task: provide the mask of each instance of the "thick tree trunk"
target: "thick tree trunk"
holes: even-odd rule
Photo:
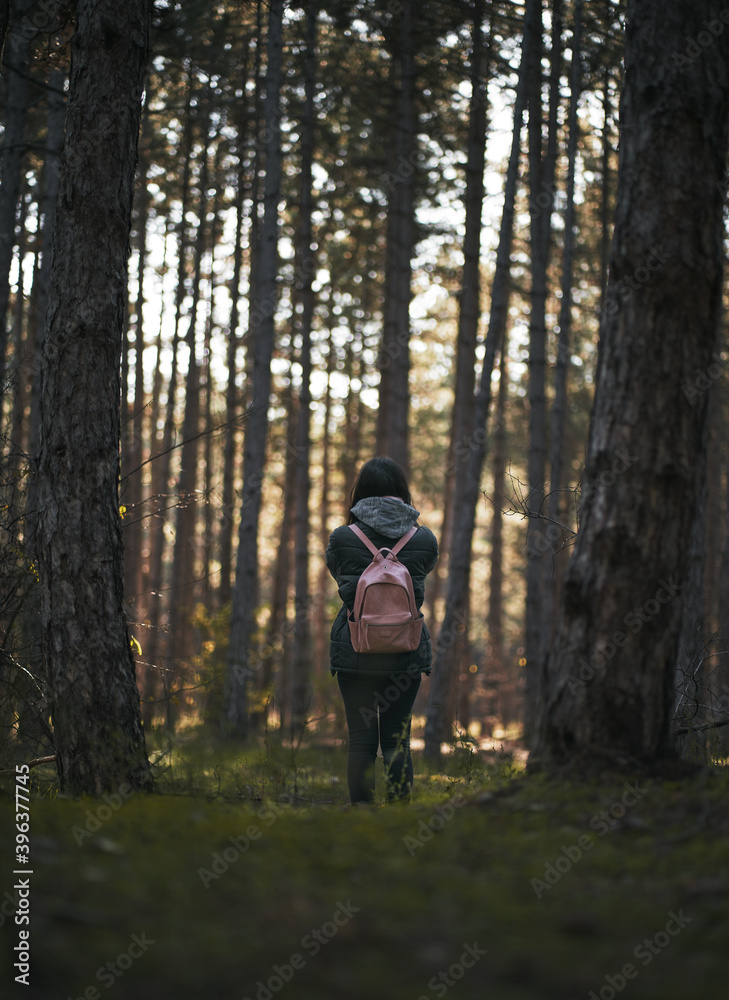
[[[245,737],[248,728],[247,681],[250,670],[248,662],[252,634],[256,628],[255,613],[258,596],[258,529],[268,432],[268,411],[271,381],[271,363],[274,341],[274,320],[277,298],[278,246],[278,207],[281,171],[280,101],[283,0],[270,0],[268,27],[268,65],[265,115],[266,129],[266,173],[264,189],[264,213],[258,256],[258,271],[252,313],[253,391],[246,427],[243,466],[243,494],[235,585],[233,594],[228,666],[228,683],[226,713],[226,727],[231,736]]]
[[[719,651],[729,650],[729,497],[725,500],[724,517],[724,538],[719,568],[719,584],[717,598],[717,642]],[[714,680],[715,693],[723,700],[729,711],[729,656],[725,654],[717,658],[717,663]],[[727,491],[729,491],[729,447],[726,449],[724,474]]]
[[[440,742],[450,736],[450,720],[447,714],[448,697],[459,660],[459,636],[467,628],[472,540],[480,491],[480,479],[486,452],[486,430],[491,400],[491,379],[496,351],[503,342],[508,316],[510,261],[521,143],[521,131],[527,96],[526,81],[529,43],[526,34],[523,42],[518,85],[515,99],[512,141],[504,188],[504,200],[491,299],[490,317],[478,394],[475,401],[473,428],[463,452],[466,467],[463,491],[463,504],[453,529],[445,616],[436,642],[436,658],[430,686],[425,733],[425,755],[434,760],[440,756]]]
[[[73,44],[64,151],[62,155],[50,295],[48,332],[44,343],[41,397],[41,438],[38,465],[38,548],[45,655],[54,699],[52,713],[61,790],[71,794],[100,794],[127,784],[138,790],[151,787],[129,636],[123,610],[123,571],[118,492],[120,424],[120,361],[134,173],[149,33],[149,4],[142,0],[120,5],[113,0],[80,0]]]
[[[673,728],[690,727],[706,720],[700,705],[706,704],[704,659],[709,650],[705,646],[704,581],[706,561],[705,537],[706,533],[706,448],[705,443],[697,457],[696,476],[698,493],[696,499],[695,512],[689,538],[688,561],[682,593],[682,614],[677,653],[675,683],[675,709],[673,717]],[[676,742],[680,751],[695,745],[696,737],[689,734]]]
[[[37,329],[34,357],[34,368],[31,386],[31,406],[29,454],[37,455],[40,430],[40,407],[39,398],[43,343],[47,324],[47,314],[52,258],[52,252],[59,179],[59,169],[64,134],[65,104],[63,92],[65,77],[64,70],[54,69],[49,73],[48,109],[46,143],[43,179],[42,222],[42,253],[36,301]],[[28,495],[26,525],[31,551],[35,529],[36,493],[36,479],[31,477]]]
[[[388,455],[407,471],[409,466],[409,355],[411,284],[411,260],[415,242],[414,195],[417,146],[415,96],[416,73],[414,44],[415,28],[418,7],[414,0],[403,0],[397,6],[397,38],[391,56],[393,60],[395,91],[394,135],[392,139],[388,175],[387,233],[382,338],[377,366],[381,371],[376,447],[377,453]]]
[[[581,526],[565,581],[561,627],[545,673],[546,696],[539,719],[533,761],[548,766],[564,761],[650,762],[674,755],[672,723],[676,658],[681,618],[681,594],[687,579],[690,534],[701,484],[697,480],[707,407],[706,393],[687,393],[683,387],[712,364],[721,299],[722,233],[721,189],[727,152],[729,35],[723,30],[697,60],[685,57],[686,38],[696,36],[707,22],[720,24],[720,3],[710,0],[674,8],[653,0],[631,1],[628,7],[618,197],[606,309],[602,323],[595,398],[584,480]]]
[[[716,389],[710,391],[707,439],[707,473],[706,528],[704,543],[706,555],[705,582],[705,619],[707,636],[713,645],[717,638],[718,600],[720,581],[720,567],[723,532],[722,502],[723,458],[727,437],[725,401]],[[718,350],[724,352],[723,339],[719,340]],[[724,647],[716,646],[718,650]]]

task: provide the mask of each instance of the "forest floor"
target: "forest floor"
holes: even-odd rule
[[[12,915],[12,785],[2,782],[0,831],[4,880],[0,997],[21,996],[35,1000],[201,998],[236,1000],[351,998],[366,1000],[477,1000],[611,1000],[615,997],[679,1000],[725,996],[729,964],[729,768],[712,767],[679,782],[625,776],[576,783],[526,775],[510,753],[459,747],[434,774],[416,753],[416,784],[411,805],[347,808],[345,748],[336,746],[292,750],[270,743],[244,752],[195,735],[156,756],[160,796],[122,795],[76,801],[57,795],[50,766],[35,768],[31,808],[30,987],[13,984],[12,949],[19,937]]]

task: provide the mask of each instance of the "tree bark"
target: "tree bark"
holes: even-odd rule
[[[128,520],[124,533],[125,561],[125,599],[128,612],[134,616],[134,621],[140,621],[145,616],[142,607],[142,546],[143,534],[142,507],[142,473],[144,425],[144,333],[145,271],[147,259],[147,229],[150,201],[147,185],[147,158],[141,151],[138,173],[139,183],[137,194],[137,240],[138,260],[134,336],[135,363],[134,372],[134,400],[132,413],[129,419],[131,433],[126,456],[122,453],[122,470],[129,473],[124,478],[124,490],[122,494]],[[145,151],[151,125],[146,108],[143,112],[141,147]]]
[[[6,115],[0,164],[0,392],[4,392],[6,356],[8,338],[9,278],[15,243],[16,216],[21,188],[21,167],[24,151],[23,145],[28,97],[28,70],[30,54],[30,44],[24,31],[9,32],[7,48],[3,52],[3,63],[7,70]],[[32,5],[32,0],[14,0],[13,15],[20,23]]]
[[[167,672],[160,669],[160,659],[169,657],[171,644],[169,636],[162,633],[162,622],[165,609],[170,603],[164,599],[164,560],[168,539],[164,529],[167,518],[166,508],[169,502],[170,478],[175,428],[175,416],[178,376],[179,333],[187,272],[186,250],[189,244],[187,230],[187,215],[190,205],[190,185],[193,139],[193,69],[187,65],[188,82],[186,94],[181,183],[181,212],[177,235],[177,259],[178,269],[175,299],[175,315],[171,349],[172,355],[165,405],[165,417],[158,463],[155,467],[156,477],[152,479],[152,494],[159,499],[160,509],[155,515],[156,524],[153,532],[150,556],[149,614],[152,627],[149,646],[149,661],[157,671],[162,687],[167,691]],[[157,372],[161,371],[159,355]]]
[[[414,195],[417,147],[415,97],[415,23],[418,8],[413,0],[401,0],[394,15],[396,27],[392,44],[393,78],[395,88],[395,122],[389,161],[385,279],[383,310],[383,330],[377,367],[381,371],[376,449],[379,454],[387,455],[400,464],[407,474],[409,467],[409,355],[411,284],[411,260],[415,242]]]
[[[491,550],[489,576],[489,594],[487,616],[489,642],[486,669],[489,682],[496,690],[495,702],[499,707],[500,722],[505,723],[507,698],[505,688],[507,683],[503,620],[503,576],[504,556],[502,503],[505,495],[506,477],[506,418],[508,394],[508,345],[506,337],[500,353],[500,372],[496,416],[493,432],[492,468],[493,474],[493,506],[491,528]]]
[[[123,568],[118,493],[120,425],[120,363],[133,187],[142,95],[149,40],[149,4],[142,0],[120,5],[113,0],[80,0],[74,37],[51,278],[48,331],[43,350],[40,453],[38,459],[38,545],[44,647],[54,700],[52,709],[60,790],[72,794],[100,794],[126,785],[144,790],[152,785],[142,728],[131,646],[123,609]]]
[[[491,300],[490,317],[480,381],[475,403],[473,425],[468,441],[464,442],[463,460],[466,464],[463,492],[463,504],[453,530],[445,614],[436,645],[436,656],[430,687],[425,734],[425,757],[439,759],[441,741],[449,736],[450,720],[447,714],[448,695],[452,687],[451,678],[458,668],[459,636],[467,627],[469,604],[470,568],[472,540],[480,491],[480,479],[486,452],[486,430],[491,400],[491,378],[497,349],[503,342],[508,317],[510,258],[513,235],[516,193],[521,145],[521,131],[526,102],[526,71],[529,55],[529,41],[525,32],[514,109],[514,122],[511,147],[504,188],[504,198]]]
[[[683,56],[687,40],[721,15],[718,1],[706,0],[681,9],[650,0],[628,4],[618,196],[606,308],[602,322],[594,404],[583,489],[582,522],[566,578],[558,638],[546,666],[545,691],[531,763],[552,766],[565,762],[649,763],[675,755],[672,727],[676,657],[681,619],[681,593],[687,579],[690,535],[701,485],[700,475],[707,402],[706,393],[687,393],[682,386],[710,365],[716,341],[722,286],[722,187],[727,149],[729,36],[723,31],[696,60]]]
[[[554,192],[561,55],[561,0],[552,0],[552,39],[548,133],[546,151],[542,140],[542,72],[541,68],[542,28],[541,0],[531,0],[526,5],[527,31],[532,32],[529,95],[530,240],[532,285],[530,300],[529,343],[529,437],[527,462],[528,494],[526,504],[531,516],[528,521],[525,626],[525,649],[524,734],[527,744],[531,738],[539,695],[539,681],[546,643],[544,597],[549,548],[544,518],[544,489],[546,474],[547,416],[545,378],[547,273]]]
[[[476,353],[480,315],[481,284],[480,279],[482,222],[487,114],[487,84],[490,67],[492,31],[484,61],[483,28],[484,6],[482,0],[478,0],[474,5],[470,67],[471,90],[464,204],[465,211],[464,258],[456,347],[456,366],[452,422],[444,490],[444,509],[440,548],[448,552],[454,515],[462,508],[466,465],[461,454],[468,451],[469,437],[473,426]],[[444,695],[447,718],[452,718],[457,698],[456,690],[461,673],[453,673],[449,690]],[[468,631],[458,632],[459,660],[463,660],[467,651]]]
[[[316,64],[317,4],[312,0],[307,0],[306,47],[304,83],[305,87],[305,102],[301,133],[301,176],[297,274],[299,284],[301,348],[300,361],[302,370],[296,441],[296,503],[295,526],[295,620],[291,711],[292,739],[298,739],[304,733],[312,696],[312,673],[311,602],[309,588],[310,481],[311,381],[312,364],[311,353],[311,337],[315,298],[313,284],[316,262],[314,253],[312,220],[313,200],[314,124],[315,120],[314,97]]]
[[[576,0],[574,7],[573,32],[570,81],[570,102],[568,114],[566,201],[564,224],[559,327],[554,378],[554,392],[551,417],[549,495],[546,499],[547,513],[562,524],[568,505],[563,501],[564,477],[564,444],[567,413],[567,387],[570,359],[570,345],[574,247],[575,237],[575,177],[579,128],[577,112],[581,90],[581,75],[582,0]],[[549,546],[543,595],[543,612],[545,652],[552,644],[556,623],[554,619],[563,580],[565,551],[560,550],[565,534],[549,523],[545,535]]]
[[[601,226],[600,231],[600,295],[599,308],[602,315],[606,302],[611,234],[610,230],[611,184],[612,174],[610,162],[613,154],[613,139],[611,124],[613,113],[610,90],[611,77],[609,63],[603,68],[602,93],[601,172],[602,176],[600,211]],[[607,35],[613,23],[614,11],[612,0],[605,0],[605,14],[604,29]]]
[[[228,683],[226,713],[226,728],[229,734],[244,738],[248,730],[247,680],[249,673],[248,661],[251,638],[256,626],[255,610],[258,599],[258,529],[268,432],[268,411],[271,381],[271,363],[274,341],[274,319],[277,297],[278,249],[278,209],[281,169],[280,102],[283,0],[272,0],[269,8],[267,88],[265,109],[266,141],[266,173],[264,189],[264,216],[261,228],[257,278],[252,310],[253,392],[246,426],[243,468],[243,494],[235,585],[233,594],[228,664]]]
[[[228,604],[232,594],[231,577],[234,519],[233,507],[236,445],[239,434],[237,424],[239,409],[239,392],[237,387],[239,332],[239,305],[243,252],[242,238],[244,214],[244,130],[242,124],[238,128],[238,158],[236,208],[236,227],[232,277],[230,285],[231,301],[228,335],[226,399],[226,417],[227,425],[225,430],[223,464],[222,515],[218,542],[221,575],[217,598],[220,605]]]
[[[207,235],[209,164],[210,146],[213,138],[208,108],[199,180],[198,223],[194,239],[194,255],[191,304],[185,341],[189,352],[188,372],[185,382],[185,397],[180,454],[180,468],[177,482],[176,493],[178,503],[172,564],[172,579],[173,595],[169,615],[171,644],[173,660],[171,670],[178,675],[180,684],[185,682],[192,653],[193,635],[192,617],[198,589],[195,573],[197,549],[198,496],[197,492],[200,443],[200,425],[201,367],[197,358],[197,342],[198,310],[201,294],[202,267]],[[175,715],[168,706],[168,719]]]

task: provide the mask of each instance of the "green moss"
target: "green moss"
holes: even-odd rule
[[[294,955],[303,966],[271,996],[376,998],[383,1000],[441,996],[449,966],[459,976],[465,944],[487,951],[448,991],[455,998],[587,998],[632,963],[637,977],[626,981],[624,996],[683,1000],[700,988],[711,997],[726,980],[729,882],[729,779],[722,769],[679,783],[640,782],[632,804],[622,807],[626,781],[587,785],[549,781],[542,777],[501,778],[509,763],[479,759],[465,777],[456,761],[432,775],[421,763],[411,806],[346,809],[346,754],[341,747],[300,751],[274,745],[250,751],[193,738],[172,748],[158,779],[162,795],[113,800],[67,800],[53,793],[51,780],[32,803],[32,987],[24,996],[77,997],[93,986],[101,995],[128,998],[267,997],[255,984],[286,973]],[[687,924],[674,935],[665,931],[671,913],[682,914]],[[138,958],[127,959],[134,937],[151,943]],[[118,958],[130,968],[117,978],[104,966]],[[13,833],[6,810],[2,841],[7,844]],[[658,953],[645,952],[646,938]],[[318,946],[311,931],[325,935]],[[549,885],[549,865],[558,877]]]

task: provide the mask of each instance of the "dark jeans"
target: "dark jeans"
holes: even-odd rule
[[[410,748],[410,732],[412,708],[421,682],[421,677],[402,674],[361,675],[338,672],[337,677],[345,708],[349,737],[347,776],[351,802],[373,802],[375,789],[375,762],[379,743],[382,749],[387,787],[387,802],[409,797],[413,781],[413,766]]]

